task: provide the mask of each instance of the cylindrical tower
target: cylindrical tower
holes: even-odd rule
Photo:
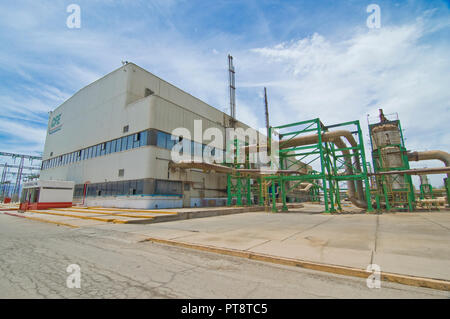
[[[407,207],[411,210],[413,209],[412,204],[414,200],[414,192],[410,175],[400,173],[403,170],[409,169],[409,165],[400,122],[398,119],[387,119],[380,108],[380,122],[373,124],[369,124],[369,130],[372,147],[372,156],[374,172],[398,171],[400,174],[378,176],[376,180],[377,193],[381,202],[384,203],[387,209],[392,209],[397,208],[402,209]]]

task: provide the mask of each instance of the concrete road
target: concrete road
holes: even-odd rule
[[[363,279],[335,275],[276,265],[210,253],[143,242],[144,236],[105,229],[87,228],[73,229],[7,215],[0,213],[0,298],[449,298],[448,292],[413,287],[382,282],[381,289],[369,289]],[[68,275],[66,269],[71,263],[81,266],[81,288],[67,288],[66,283]]]

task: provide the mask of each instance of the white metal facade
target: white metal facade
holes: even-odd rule
[[[229,116],[132,63],[128,63],[98,80],[83,88],[57,108],[51,112],[43,156],[44,168],[41,172],[41,179],[74,181],[78,188],[85,184],[90,185],[102,183],[107,184],[99,187],[109,187],[111,182],[130,181],[146,179],[181,182],[181,193],[174,195],[155,192],[155,186],[143,194],[134,194],[125,190],[122,194],[106,191],[94,194],[88,192],[85,204],[121,207],[153,208],[201,206],[225,204],[226,194],[226,176],[222,174],[206,174],[200,171],[191,170],[171,172],[168,168],[170,150],[154,145],[148,145],[81,160],[73,160],[72,153],[85,148],[150,129],[158,130],[170,134],[174,128],[183,127],[194,133],[194,120],[201,120],[203,130],[215,126],[223,131],[231,125]],[[70,159],[63,165],[59,164],[59,157],[65,154],[69,154]],[[249,127],[239,122],[235,125],[245,129]],[[52,161],[58,161],[57,165],[45,165]],[[128,127],[128,131],[124,133],[124,127]]]

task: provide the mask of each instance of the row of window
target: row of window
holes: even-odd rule
[[[102,143],[83,149],[67,154],[61,155],[57,157],[43,161],[42,164],[42,169],[46,169],[61,166],[80,161],[117,152],[123,151],[147,145],[147,141],[148,131],[144,131],[126,136],[110,141]]]
[[[105,196],[137,195],[182,195],[182,182],[178,181],[159,180],[147,179],[141,179],[137,180],[133,180],[98,183],[88,184],[86,190],[86,197]],[[79,198],[83,197],[84,189],[84,184],[79,184],[75,186],[74,193],[74,198]]]
[[[102,143],[83,149],[67,154],[62,155],[43,161],[41,165],[42,170],[61,166],[96,157],[140,147],[147,145],[151,145],[171,150],[174,145],[182,140],[170,134],[154,129],[144,131],[126,136],[124,137]],[[196,156],[202,156],[206,148],[207,153],[218,158],[223,159],[223,151],[219,149],[210,147],[204,144],[186,140],[183,144],[183,146],[190,142],[191,148],[190,153]]]

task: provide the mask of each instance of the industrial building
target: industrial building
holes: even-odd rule
[[[380,108],[379,121],[369,124],[372,164],[367,161],[360,121],[352,121],[326,125],[319,118],[269,127],[266,98],[266,113],[267,135],[252,143],[247,137],[229,140],[226,131],[230,128],[239,128],[257,134],[256,130],[238,121],[235,116],[234,89],[234,69],[229,55],[231,115],[227,115],[132,63],[128,63],[77,92],[50,114],[40,176],[40,180],[71,181],[75,183],[73,204],[96,206],[134,208],[168,208],[237,205],[260,205],[277,212],[277,202],[286,211],[288,202],[303,200],[323,203],[325,212],[342,211],[345,201],[367,211],[382,210],[414,210],[421,207],[436,207],[449,204],[450,182],[447,177],[444,181],[444,190],[439,194],[433,192],[430,186],[423,181],[418,195],[413,186],[411,175],[420,175],[425,182],[427,174],[445,174],[450,172],[450,155],[443,151],[412,152],[406,148],[399,117],[385,116]],[[410,170],[409,161],[436,159],[444,162],[444,168]],[[176,163],[171,156],[172,147],[177,143],[195,156]],[[250,161],[251,155],[267,149],[270,160],[269,169],[261,170],[261,163]],[[221,140],[205,140],[202,132],[215,127],[221,134]],[[173,135],[176,128],[183,128],[194,133],[187,138]],[[195,134],[199,121],[201,125],[200,136]],[[232,162],[224,161],[231,154]],[[235,161],[241,155],[243,162]],[[230,141],[234,146],[229,150]]]
[[[225,205],[227,197],[227,178],[225,174],[204,172],[199,169],[175,171],[169,169],[170,151],[176,140],[170,135],[173,129],[183,127],[194,133],[194,120],[200,120],[203,130],[214,127],[223,131],[232,125],[245,129],[249,127],[154,75],[133,63],[128,63],[98,80],[83,88],[54,110],[49,117],[48,128],[43,155],[42,169],[40,179],[45,180],[75,181],[74,202],[90,205],[142,208],[163,208]],[[193,153],[201,152],[209,142],[193,139],[191,142]],[[215,156],[223,154],[221,147],[210,150]]]

